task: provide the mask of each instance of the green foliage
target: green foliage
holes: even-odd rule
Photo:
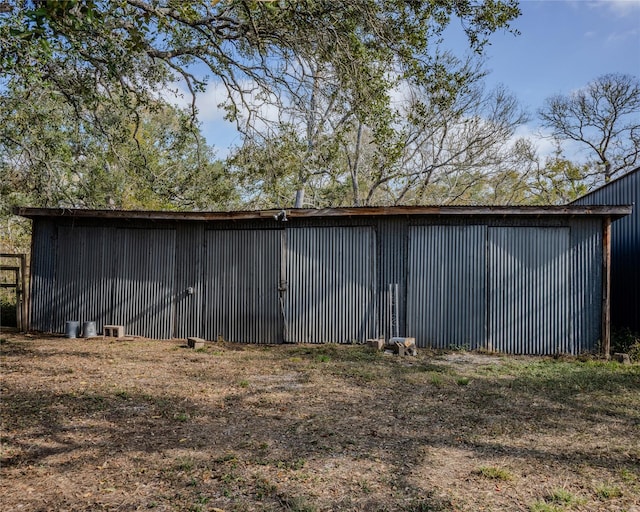
[[[439,37],[452,18],[460,19],[473,50],[481,51],[491,33],[499,29],[509,29],[509,23],[521,13],[515,0],[438,2],[427,0],[407,3],[396,0],[381,2],[370,0],[356,3],[314,2],[217,2],[194,0],[179,3],[168,1],[153,3],[124,0],[120,2],[25,2],[0,17],[1,69],[14,80],[24,83],[46,83],[69,95],[69,102],[92,101],[101,93],[95,86],[97,81],[106,92],[130,93],[139,104],[148,101],[155,89],[167,83],[175,73],[186,81],[190,89],[196,90],[205,83],[191,72],[194,61],[203,64],[231,90],[241,93],[250,81],[271,91],[290,86],[288,74],[282,72],[288,65],[312,56],[334,70],[340,87],[370,106],[387,100],[388,81],[386,64],[393,63],[400,73],[425,82],[435,74],[426,53],[433,39]],[[120,103],[129,94],[121,94]]]
[[[0,101],[0,109],[4,122],[0,130],[0,147],[5,157],[0,161],[1,191],[6,199],[3,214],[14,204],[49,207],[56,206],[103,208],[174,209],[198,209],[220,205],[231,196],[231,188],[220,164],[216,163],[211,152],[186,113],[159,101],[152,104],[138,115],[132,116],[123,110],[117,111],[99,107],[92,111],[82,111],[82,120],[73,120],[74,111],[48,88],[26,90],[9,88]]]
[[[589,186],[592,182],[588,177],[588,169],[584,166],[580,166],[566,159],[559,151],[552,157],[548,158],[542,167],[536,169],[529,181],[532,204],[565,204],[574,200],[588,192]]]
[[[2,294],[0,296],[0,326],[7,327],[17,327],[17,313],[16,308],[15,295],[13,300],[9,297]]]
[[[159,94],[180,79],[194,96],[207,84],[200,72],[203,67],[228,90],[227,113],[248,136],[248,148],[232,162],[231,169],[242,169],[241,179],[251,206],[285,206],[297,190],[296,206],[304,205],[304,191],[312,192],[311,205],[371,204],[381,181],[361,174],[372,167],[374,175],[395,163],[400,148],[393,126],[398,117],[391,107],[391,95],[400,80],[453,94],[466,79],[465,75],[438,58],[437,43],[445,28],[456,19],[465,30],[471,50],[480,53],[493,31],[506,28],[520,13],[516,0],[417,1],[413,2],[365,0],[361,2],[213,2],[206,0],[144,2],[125,0],[118,2],[25,2],[0,15],[0,80],[7,91],[45,91],[56,107],[40,115],[46,122],[42,130],[25,130],[12,133],[13,152],[45,148],[29,154],[34,173],[32,191],[47,204],[73,204],[79,197],[88,207],[114,200],[117,208],[141,204],[156,208],[175,207],[172,186],[155,165],[167,169],[138,132],[141,118],[151,112]],[[135,142],[139,155],[127,148],[125,166],[115,166],[113,154],[102,167],[78,156],[106,153],[102,147],[80,152],[86,133],[100,146]],[[257,139],[250,134],[262,133],[270,122],[260,113],[260,104],[274,104],[279,112],[276,129]],[[117,186],[125,180],[140,186],[123,201]],[[128,167],[152,169],[152,178],[146,173],[129,175]],[[221,170],[214,167],[206,170],[219,180]],[[44,185],[49,177],[57,184],[49,192]],[[264,146],[266,153],[256,160],[256,149]],[[63,125],[62,134],[48,129]],[[361,137],[363,125],[367,128],[366,140]],[[367,152],[369,141],[378,148]]]
[[[625,327],[624,329],[614,330],[611,335],[611,353],[627,353],[633,361],[640,362],[640,333],[636,333]]]

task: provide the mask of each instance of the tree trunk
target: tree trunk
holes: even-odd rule
[[[360,206],[359,191],[358,177],[361,146],[363,126],[362,122],[359,122],[358,127],[355,151],[354,160],[351,170],[351,175],[353,198],[353,206]]]

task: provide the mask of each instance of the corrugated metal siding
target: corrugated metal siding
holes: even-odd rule
[[[65,320],[73,319],[125,324],[131,333],[158,338],[199,335],[208,339],[222,338],[243,342],[352,342],[386,333],[388,283],[399,283],[400,335],[416,336],[418,343],[444,347],[489,345],[492,349],[515,353],[578,352],[595,349],[600,335],[602,224],[600,218],[522,219],[519,226],[510,218],[476,219],[473,226],[468,219],[435,217],[409,220],[383,217],[372,219],[338,219],[307,219],[287,222],[286,229],[258,229],[254,224],[232,223],[237,229],[206,229],[223,224],[180,222],[152,229],[152,222],[117,230],[118,225],[74,227],[63,219],[58,226],[47,220],[35,221],[32,269],[32,320],[34,329],[63,332]],[[279,287],[285,290],[281,308]]]
[[[172,336],[173,287],[175,271],[175,230],[161,229],[117,229],[114,246],[109,248],[115,255],[113,274],[113,310],[112,323],[120,325],[124,325],[127,333],[161,339],[166,339]]]
[[[409,228],[406,221],[391,219],[379,224],[377,236],[377,293],[378,315],[376,337],[381,336],[388,338],[390,334],[389,317],[389,303],[388,284],[398,284],[398,298],[397,305],[398,327],[399,335],[407,335],[406,324],[407,317],[406,308],[407,286],[407,257],[409,234]]]
[[[370,227],[343,227],[339,228],[313,228],[287,229],[287,274],[288,290],[286,294],[286,314],[289,324],[289,341],[309,343],[336,342],[340,343],[361,342],[375,334],[375,230]]]
[[[206,232],[206,237],[204,323],[203,331],[206,338],[216,340],[219,336],[228,341],[252,343],[278,343],[282,341],[282,316],[279,297],[281,241],[281,231],[273,230],[237,230],[233,231],[214,230]]]
[[[38,331],[51,332],[55,330],[53,324],[53,314],[55,285],[55,274],[57,262],[57,226],[51,221],[43,219],[33,223],[32,238],[31,267],[30,272],[31,277],[30,300],[30,328]]]
[[[571,306],[573,325],[573,340],[574,344],[572,353],[578,354],[596,349],[596,342],[600,339],[602,306],[602,223],[598,220],[571,221],[571,228],[572,265],[571,274]]]
[[[412,226],[410,230],[410,242],[408,266],[407,335],[415,337],[417,345],[441,348],[458,347],[476,348],[484,343],[486,336],[486,226]]]
[[[571,311],[569,297],[569,228],[489,228],[488,234],[489,246],[488,256],[489,276],[489,334],[488,349],[515,354],[544,354],[572,352]]]
[[[573,202],[579,205],[623,205],[634,204],[633,213],[612,223],[611,242],[611,323],[616,328],[629,328],[640,333],[640,173],[640,168]]]
[[[58,244],[56,274],[57,285],[55,289],[53,331],[65,332],[65,321],[73,320],[80,321],[95,321],[97,330],[101,331],[104,324],[110,323],[111,289],[111,261],[110,252],[105,250],[107,242],[112,236],[112,231],[104,228],[93,228],[69,226],[61,226],[58,230]]]
[[[179,338],[187,338],[192,336],[203,337],[202,314],[204,303],[204,283],[203,279],[204,271],[205,230],[203,224],[182,224],[177,227],[176,236],[176,243],[175,312],[175,336]],[[189,288],[193,289],[193,293],[189,293]]]

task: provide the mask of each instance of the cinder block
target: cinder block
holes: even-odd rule
[[[390,340],[390,345],[395,352],[402,356],[409,356],[407,355],[415,356],[417,355],[417,351],[415,342],[415,338],[411,337],[392,337]]]
[[[367,341],[367,345],[377,350],[382,350],[384,347],[385,342],[384,339],[368,339]]]
[[[393,337],[391,338],[390,339],[390,344],[399,344],[403,345],[407,347],[415,346],[415,338],[413,337]]]
[[[614,353],[613,356],[613,360],[618,362],[624,365],[629,365],[631,364],[631,360],[629,354],[625,353]]]
[[[124,325],[104,325],[103,329],[103,333],[105,337],[109,337],[124,338]]]
[[[187,339],[188,347],[190,348],[197,349],[204,348],[205,342],[205,340],[201,338],[197,337],[190,337]]]

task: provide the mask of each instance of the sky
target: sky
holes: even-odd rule
[[[486,79],[487,86],[502,84],[518,98],[524,108],[529,111],[533,119],[519,134],[535,136],[539,131],[534,112],[543,105],[545,99],[556,94],[567,94],[584,86],[597,77],[610,73],[624,73],[640,77],[640,0],[520,0],[522,15],[511,25],[521,33],[516,36],[505,31],[493,34],[485,51],[486,67],[490,72]],[[239,145],[241,140],[233,125],[223,120],[223,112],[216,106],[225,99],[225,90],[212,83],[197,100],[202,130],[209,144],[215,147],[220,158],[227,156],[231,147]],[[454,30],[449,34],[445,44],[462,56],[467,46],[463,38],[457,36]],[[540,139],[539,148],[543,153],[551,150],[551,144]]]

